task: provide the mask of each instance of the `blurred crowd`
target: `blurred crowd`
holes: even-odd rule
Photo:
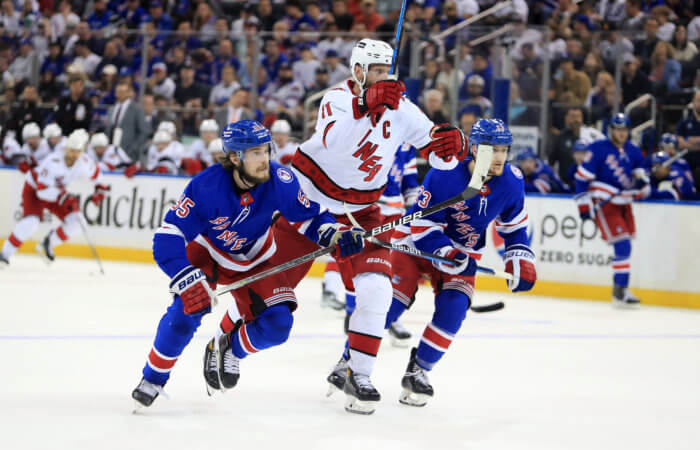
[[[2,0],[0,7],[0,133],[5,163],[17,161],[25,143],[25,127],[32,123],[49,136],[59,127],[63,137],[82,127],[122,155],[114,166],[139,171],[154,170],[151,149],[180,143],[167,172],[192,174],[211,162],[201,151],[210,143],[201,136],[236,120],[251,118],[276,127],[288,150],[313,122],[315,110],[305,123],[303,107],[305,99],[349,77],[349,54],[358,37],[370,35],[392,41],[401,2],[368,0],[216,0],[212,1],[182,0]],[[409,76],[415,43],[420,41],[416,99],[434,123],[447,122],[456,103],[457,121],[467,131],[476,118],[493,114],[492,84],[499,65],[498,43],[512,63],[509,121],[513,125],[537,125],[543,97],[550,111],[547,148],[534,149],[566,183],[576,142],[594,136],[594,127],[604,132],[609,116],[646,93],[656,102],[642,102],[629,112],[633,127],[648,120],[657,107],[663,120],[641,137],[647,155],[658,149],[661,134],[668,131],[678,136],[678,149],[687,150],[692,172],[700,167],[700,99],[692,99],[699,86],[700,21],[695,14],[700,3],[689,0],[558,0],[517,0],[478,22],[478,26],[500,27],[509,22],[513,29],[499,40],[472,47],[469,42],[484,32],[471,27],[444,40],[442,49],[432,37],[497,4],[496,0],[414,0],[406,11],[399,65],[401,79]],[[683,105],[675,110],[660,110],[668,104]],[[614,78],[620,69],[619,90]]]

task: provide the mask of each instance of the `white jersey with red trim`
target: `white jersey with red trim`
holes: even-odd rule
[[[207,147],[208,146],[203,139],[197,139],[188,147],[186,152],[185,157],[190,158],[201,161],[205,163],[207,167],[211,166],[214,162],[213,158]]]
[[[338,87],[327,92],[321,101],[314,135],[300,146],[293,159],[292,166],[298,176],[302,188],[310,198],[326,207],[334,214],[344,214],[343,201],[352,212],[362,209],[378,201],[385,188],[398,149],[405,142],[419,149],[431,142],[430,132],[434,125],[418,107],[406,98],[402,98],[396,110],[386,110],[377,125],[373,127],[369,116],[354,119],[352,102],[355,95],[352,91],[353,81],[348,80]],[[430,161],[432,166],[447,170],[456,166],[457,160],[446,163],[431,154]]]
[[[160,152],[155,144],[154,144],[149,147],[146,166],[146,170],[151,171],[155,171],[159,168],[163,168],[167,169],[167,173],[173,174],[177,174],[185,153],[184,147],[180,142],[172,141]]]
[[[64,152],[54,152],[40,163],[38,167],[28,172],[26,176],[26,183],[35,190],[39,199],[49,202],[56,202],[61,193],[65,192],[70,182],[76,179],[88,179],[97,184],[102,183],[102,174],[96,163],[89,157],[85,154],[81,154],[75,161],[71,167],[66,166]]]
[[[26,143],[23,145],[21,151],[29,158],[35,163],[38,164],[46,158],[52,151],[51,147],[43,140],[41,140],[37,149],[33,149]]]
[[[89,147],[86,153],[91,159],[97,163],[102,171],[111,171],[125,168],[133,163],[131,159],[121,147],[116,147],[110,144],[107,149],[101,157],[97,155],[93,147]]]
[[[300,143],[289,140],[285,146],[281,147],[276,145],[274,159],[284,165],[289,166]]]
[[[49,147],[51,152],[56,151],[62,151],[65,147],[65,146],[67,139],[65,136],[61,136],[61,137],[57,144],[53,147],[49,144],[48,139],[43,138],[41,142]]]

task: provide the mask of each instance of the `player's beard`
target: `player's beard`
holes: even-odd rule
[[[255,174],[251,174],[244,168],[243,164],[238,165],[236,169],[241,180],[247,184],[251,186],[263,183],[269,180],[270,176],[269,171],[269,163],[265,163],[264,166],[265,166],[263,171],[261,166],[258,166],[258,170],[256,170]]]

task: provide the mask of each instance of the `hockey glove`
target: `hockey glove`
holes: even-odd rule
[[[403,92],[405,91],[405,86],[402,81],[384,80],[374,84],[363,92],[362,96],[353,98],[353,113],[355,120],[369,114],[373,126],[376,126],[380,119],[386,108],[397,109]]]
[[[535,266],[535,256],[529,247],[523,244],[516,244],[507,248],[504,256],[505,266],[505,271],[513,275],[513,280],[507,280],[508,287],[512,292],[525,291],[531,290],[535,283],[537,278]]]
[[[317,242],[320,246],[326,247],[337,246],[331,256],[339,260],[342,260],[356,254],[360,253],[364,247],[364,238],[363,240],[364,231],[360,228],[334,223],[336,224],[324,224],[319,229],[319,238]]]
[[[435,267],[442,272],[453,275],[463,275],[470,276],[475,274],[476,270],[476,261],[463,252],[453,247],[446,246],[439,249],[435,252],[437,255],[455,260],[459,264],[453,265],[436,261],[432,262]]]
[[[57,201],[58,206],[62,209],[66,211],[67,213],[71,213],[79,211],[80,209],[79,201],[77,197],[72,195],[65,191],[59,194]]]
[[[204,166],[201,160],[196,159],[192,158],[182,158],[182,167],[188,175],[193,176],[197,174],[203,170]]]
[[[584,192],[579,194],[574,197],[578,208],[580,217],[582,221],[593,220],[595,216],[594,204],[593,203],[592,198],[588,192]]]
[[[451,161],[454,156],[457,160],[462,161],[467,157],[467,146],[466,139],[462,131],[458,128],[454,127],[447,123],[432,127],[431,134],[432,141],[424,147],[420,149],[420,154],[427,161],[431,152],[446,162]]]
[[[137,174],[141,169],[139,164],[137,163],[131,165],[125,169],[124,173],[127,178],[130,178]]]
[[[105,197],[106,192],[110,191],[111,187],[106,185],[96,184],[94,192],[90,199],[95,205],[100,206]]]
[[[216,296],[210,287],[207,281],[206,276],[201,270],[192,266],[187,266],[174,276],[170,284],[170,292],[181,297],[184,307],[184,312],[189,315],[196,315],[205,314],[211,311],[211,305]]]
[[[18,164],[18,168],[22,173],[26,173],[36,166],[36,162],[33,157],[32,159],[30,156],[30,158],[23,160]]]

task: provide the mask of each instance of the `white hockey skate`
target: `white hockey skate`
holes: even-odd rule
[[[639,308],[640,304],[640,299],[633,295],[627,287],[615,285],[613,288],[613,294],[612,301],[613,307],[624,309],[634,309]]]
[[[398,319],[391,324],[390,325],[388,331],[391,338],[391,342],[392,346],[400,348],[407,348],[410,343],[411,334]]]
[[[344,391],[346,395],[345,410],[352,413],[367,415],[372,414],[375,410],[376,405],[381,399],[380,393],[375,389],[370,380],[368,375],[354,373],[352,369],[348,368],[347,376],[344,387]]]

